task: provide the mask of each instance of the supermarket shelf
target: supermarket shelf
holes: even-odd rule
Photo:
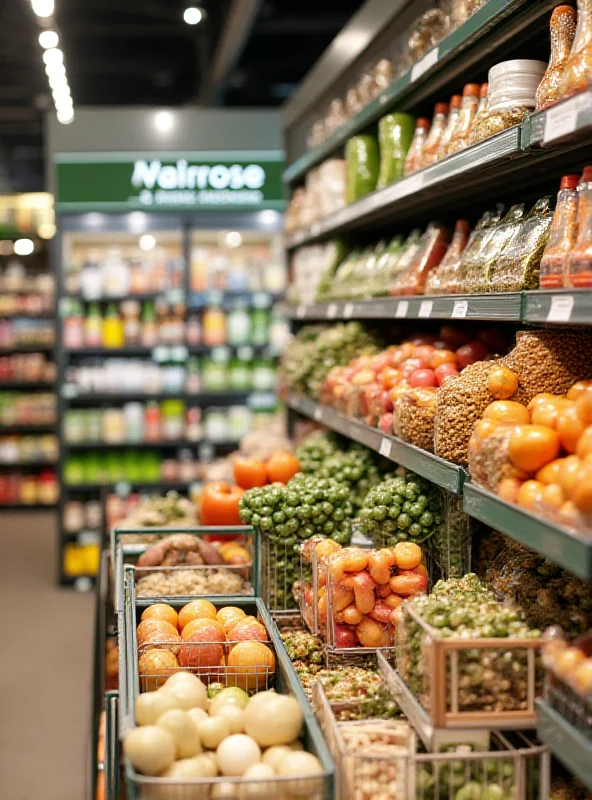
[[[286,309],[287,316],[293,319],[302,320],[394,319],[469,319],[516,322],[521,320],[522,297],[520,292],[513,293],[474,295],[458,295],[407,297],[389,297],[347,302],[341,301],[309,306],[303,305],[291,306]]]
[[[592,539],[586,539],[533,514],[515,505],[506,502],[474,484],[466,482],[463,487],[463,506],[466,513],[497,530],[538,553],[583,579],[588,580],[592,579]]]
[[[153,442],[149,441],[135,442],[123,442],[119,443],[103,442],[64,443],[62,447],[62,452],[73,451],[84,451],[134,449],[146,449],[150,450],[188,448],[194,448],[205,445],[218,449],[238,449],[240,443],[239,440],[227,440],[215,441],[204,439],[196,441],[183,440],[173,441],[161,441]]]
[[[294,410],[321,423],[332,430],[364,445],[392,461],[415,472],[448,491],[457,494],[461,492],[465,475],[463,469],[399,439],[385,434],[378,430],[346,417],[328,407],[301,396],[290,394],[287,399],[287,405]]]
[[[592,321],[592,291],[585,289],[578,290],[569,289],[567,290],[524,292],[523,317],[524,321],[536,323],[546,322],[553,323],[562,323],[574,325],[590,325]]]
[[[0,461],[0,469],[4,469],[8,468],[13,469],[41,469],[47,467],[55,467],[58,462],[54,459],[49,460],[43,460],[21,461],[10,462]]]
[[[184,297],[183,289],[167,289],[160,292],[134,293],[130,293],[120,296],[109,296],[103,295],[96,297],[91,297],[79,292],[67,292],[62,295],[62,299],[71,300],[88,303],[115,303],[124,302],[128,300],[147,301],[154,301],[162,298],[166,299],[169,294],[176,298],[180,293]]]
[[[226,351],[233,353],[248,348],[256,355],[266,355],[273,358],[277,356],[269,345],[255,345],[247,344],[239,346],[223,345],[196,345],[190,346],[183,344],[173,345],[163,344],[152,347],[134,346],[125,346],[120,348],[98,347],[64,348],[65,356],[80,357],[147,357],[159,362],[170,360],[179,361],[184,361],[188,355],[206,355],[220,351]]]
[[[0,511],[37,511],[54,510],[57,508],[57,504],[0,504]]]
[[[39,434],[54,433],[57,421],[43,425],[16,425],[0,426],[0,435],[11,435],[15,434],[32,435]]]
[[[484,7],[442,41],[439,46],[429,52],[405,74],[386,89],[360,112],[337,130],[320,145],[311,149],[289,166],[284,173],[285,182],[292,183],[300,180],[309,169],[324,160],[341,147],[352,136],[364,130],[373,122],[399,105],[404,98],[406,109],[414,99],[424,99],[437,88],[434,80],[446,81],[446,73],[466,76],[467,72],[484,49],[490,52],[503,45],[508,38],[517,38],[529,23],[552,9],[553,4],[546,2],[533,3],[526,0],[489,0]]]
[[[38,382],[16,381],[8,381],[4,382],[0,381],[0,392],[3,391],[50,391],[55,389],[55,382]]]
[[[589,89],[530,117],[523,126],[523,147],[539,145],[547,146],[577,139],[589,132],[592,127],[592,89]]]
[[[287,248],[294,248],[345,231],[352,231],[377,224],[386,217],[392,218],[394,214],[408,214],[419,206],[423,208],[441,206],[447,195],[461,190],[467,193],[470,182],[482,195],[499,183],[501,177],[514,169],[515,162],[522,164],[529,161],[528,155],[521,151],[521,131],[518,125],[471,147],[452,155],[440,162],[419,171],[365,197],[318,222],[287,237],[286,244]]]
[[[549,747],[557,758],[585,785],[587,789],[592,791],[592,743],[588,740],[561,715],[548,705],[546,701],[538,698],[536,702],[538,715],[537,734],[541,741]]]
[[[37,320],[54,319],[56,315],[55,311],[48,311],[36,313],[19,312],[8,314],[0,314],[0,319],[5,320],[15,320],[19,319],[32,320]]]
[[[275,395],[270,392],[234,392],[230,390],[217,392],[206,391],[195,394],[177,393],[145,393],[141,392],[105,393],[87,393],[79,394],[75,393],[76,387],[66,386],[62,387],[62,396],[67,399],[70,405],[89,405],[93,406],[100,403],[120,403],[132,401],[153,401],[180,400],[192,405],[205,407],[214,406],[243,405],[247,404],[257,406],[263,403],[275,402]]]
[[[31,345],[19,344],[9,347],[0,347],[0,356],[5,355],[25,353],[52,353],[55,346],[54,344],[48,345]]]
[[[198,481],[186,482],[167,482],[163,481],[155,482],[131,482],[123,480],[113,483],[90,484],[84,483],[75,484],[69,483],[63,483],[62,488],[69,492],[94,493],[102,490],[111,491],[124,495],[131,491],[155,491],[159,492],[172,491],[186,491]]]
[[[218,290],[208,290],[210,291],[198,292],[192,291],[189,295],[188,307],[191,311],[206,308],[210,305],[216,305],[221,304],[225,307],[237,300],[241,300],[255,306],[268,306],[283,299],[283,293],[275,293],[266,291]]]

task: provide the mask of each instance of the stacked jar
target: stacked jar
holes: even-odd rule
[[[545,62],[527,59],[518,59],[499,63],[489,70],[488,104],[490,110],[480,116],[471,131],[469,143],[474,144],[522,122],[526,114],[535,108],[537,89],[544,75],[547,66]]]

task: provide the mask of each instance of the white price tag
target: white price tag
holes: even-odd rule
[[[160,346],[153,349],[152,354],[152,359],[158,363],[161,363],[169,360],[170,355],[170,351],[168,347]]]
[[[327,311],[326,315],[327,319],[334,319],[337,315],[338,308],[337,304],[333,303],[327,307]]]
[[[437,46],[428,53],[419,61],[414,65],[411,71],[411,81],[412,83],[417,80],[433,66],[437,63],[439,55],[439,49]]]
[[[381,456],[389,458],[390,456],[392,445],[391,441],[388,439],[383,437],[380,445],[379,452]]]
[[[551,142],[570,134],[575,130],[577,124],[578,110],[577,106],[574,100],[570,100],[547,110],[545,116],[545,126],[543,140],[544,143]]]
[[[453,312],[452,310],[451,318],[465,318],[467,314],[468,310],[468,300],[458,300],[454,302]]]
[[[315,407],[313,414],[314,420],[318,422],[322,420],[323,415],[323,411],[322,408],[317,407],[316,409]]]
[[[81,592],[87,592],[91,590],[93,586],[92,579],[88,577],[78,577],[74,582],[74,590]]]
[[[62,388],[62,397],[65,399],[70,399],[74,398],[78,396],[78,387],[72,384],[65,384]]]
[[[397,307],[395,313],[395,318],[404,318],[407,316],[409,305],[408,301],[403,300],[398,302]]]
[[[302,304],[297,307],[296,316],[299,320],[305,317],[306,313],[306,306]]]
[[[433,307],[433,301],[424,300],[420,304],[418,314],[418,318],[429,318],[431,315]]]
[[[320,222],[316,222],[311,225],[310,230],[310,235],[313,236],[318,236],[321,232],[321,224]]]
[[[345,319],[350,319],[353,315],[355,307],[353,303],[348,303],[344,306],[344,310],[343,315]]]
[[[188,356],[188,347],[180,345],[179,346],[172,347],[170,352],[171,356],[171,361],[182,362],[186,360]]]
[[[547,317],[547,321],[552,322],[568,322],[570,321],[574,303],[574,296],[568,294],[566,295],[554,295],[551,300],[551,305]]]
[[[101,535],[100,533],[91,531],[84,531],[78,534],[77,539],[78,544],[84,545],[93,544],[100,544]]]

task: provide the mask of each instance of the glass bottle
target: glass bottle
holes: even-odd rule
[[[562,178],[549,239],[541,260],[539,285],[541,289],[555,289],[563,287],[568,257],[574,245],[577,234],[578,195],[577,188],[580,179],[580,175],[567,175]]]
[[[479,105],[480,86],[474,83],[470,83],[464,86],[459,119],[449,143],[447,150],[447,156],[467,147],[469,142],[469,135],[471,127]]]
[[[103,345],[108,348],[120,348],[124,346],[124,330],[123,323],[116,305],[112,302],[107,307],[103,324]]]
[[[480,88],[479,104],[475,116],[472,121],[468,137],[468,147],[475,143],[474,138],[474,131],[484,117],[488,113],[489,107],[488,89],[490,85],[487,83],[483,83]]]
[[[158,341],[158,328],[156,320],[154,305],[152,302],[147,302],[143,304],[141,320],[141,336],[142,346],[147,347],[155,347]]]
[[[430,130],[423,149],[422,167],[428,166],[434,163],[438,160],[438,153],[442,137],[446,128],[449,108],[448,103],[437,103],[435,107],[434,114]]]
[[[457,266],[460,260],[461,255],[466,246],[470,231],[469,223],[465,220],[457,220],[452,239],[444,257],[439,266],[428,275],[425,291],[426,295],[435,294],[446,294],[451,292],[450,287]]]
[[[592,78],[592,0],[578,0],[577,6],[578,18],[576,32],[571,51],[564,70],[559,93],[561,97],[569,96],[586,89]]]
[[[446,128],[441,138],[437,161],[446,158],[448,146],[453,136],[459,121],[460,115],[460,110],[462,99],[461,95],[453,95],[450,100],[449,111]]]
[[[89,347],[101,347],[103,343],[103,321],[98,303],[91,303],[88,308],[84,322],[84,335],[85,345]]]
[[[426,141],[430,126],[430,121],[426,118],[419,118],[416,123],[414,136],[405,161],[403,175],[407,176],[420,169],[422,165],[423,155],[423,149]]]
[[[592,166],[586,166],[578,187],[578,234],[574,245],[568,257],[565,285],[569,287],[584,288],[592,288]]]
[[[577,26],[577,15],[575,9],[568,5],[561,5],[554,9],[550,23],[550,32],[551,50],[549,63],[546,72],[536,92],[536,111],[542,110],[560,99],[560,86],[569,57]]]

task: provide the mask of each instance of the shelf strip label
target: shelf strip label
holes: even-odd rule
[[[552,295],[550,308],[547,317],[547,321],[552,322],[568,322],[570,321],[574,303],[574,296],[569,294],[565,295]]]
[[[431,315],[433,307],[433,301],[425,300],[420,303],[418,314],[418,318],[429,318]]]
[[[439,56],[439,48],[437,47],[429,52],[412,67],[411,74],[411,81],[412,83],[419,79],[421,76],[437,63]]]
[[[467,315],[469,305],[468,300],[458,300],[454,302],[454,306],[451,314],[451,318],[465,318]]]
[[[397,307],[395,313],[395,318],[405,318],[407,315],[409,307],[408,301],[402,300],[398,302]]]

